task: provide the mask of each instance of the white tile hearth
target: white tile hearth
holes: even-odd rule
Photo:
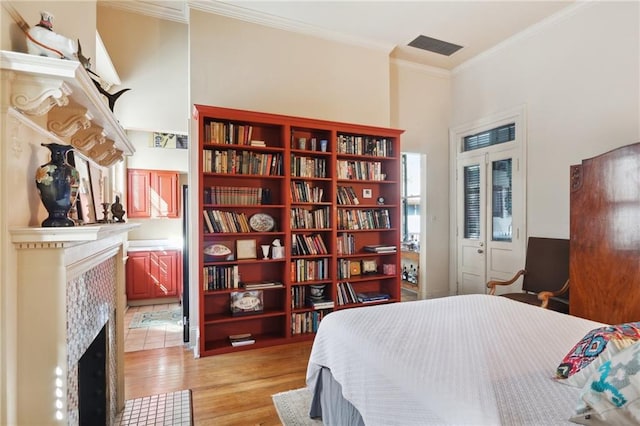
[[[192,426],[192,418],[191,393],[189,389],[181,391],[138,398],[126,401],[125,408],[122,413],[117,416],[115,426],[144,426],[148,425],[179,426]]]

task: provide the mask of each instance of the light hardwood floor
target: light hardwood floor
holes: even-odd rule
[[[223,426],[230,425],[256,425],[273,426],[281,424],[272,402],[272,394],[305,386],[305,375],[312,342],[309,341],[195,359],[192,352],[181,346],[125,353],[125,398],[130,399],[187,389],[192,390],[194,424]]]

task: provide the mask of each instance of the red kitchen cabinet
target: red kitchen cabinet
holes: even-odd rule
[[[127,214],[129,218],[175,218],[179,217],[179,176],[177,172],[171,171],[148,170],[140,169],[128,169],[128,177],[127,186],[128,190],[127,205],[128,209]]]
[[[180,293],[181,259],[180,251],[176,250],[160,250],[156,251],[151,251],[129,252],[126,267],[126,279],[127,299],[132,300],[151,299],[169,297],[173,298],[178,297]]]

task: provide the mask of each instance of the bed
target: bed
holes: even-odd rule
[[[424,425],[429,424],[510,425],[597,424],[640,424],[640,323],[614,327],[574,315],[567,315],[511,300],[503,297],[477,294],[358,308],[336,311],[324,318],[316,335],[308,364],[306,381],[313,394],[310,416],[322,418],[324,425]],[[621,151],[635,164],[623,175],[632,177],[632,189],[622,192],[636,196],[633,218],[640,218],[640,165],[640,143],[613,152],[617,162]],[[640,259],[633,274],[625,267],[624,291],[640,292]],[[618,387],[595,392],[597,382],[603,384],[616,370],[626,380]],[[605,295],[600,295],[598,304],[612,312],[622,309],[618,296],[610,307]],[[638,260],[640,235],[625,235],[624,242],[633,242]],[[587,167],[601,167],[598,161],[583,162],[582,175],[590,175]],[[632,401],[616,399],[621,390],[634,394]],[[562,366],[571,369],[569,379],[557,378]],[[612,262],[606,276],[614,280],[616,265]],[[603,188],[621,187],[600,181],[596,186]],[[601,264],[607,265],[606,252],[600,250]],[[572,268],[580,268],[579,259],[573,259]],[[572,230],[579,215],[572,215]],[[634,314],[625,321],[640,321]],[[582,187],[583,191],[597,191],[597,188]]]

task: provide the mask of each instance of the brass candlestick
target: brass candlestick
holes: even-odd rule
[[[101,204],[103,208],[103,219],[102,219],[97,222],[102,223],[110,223],[109,219],[108,218],[109,208],[111,204],[107,202],[106,202],[101,203]]]

